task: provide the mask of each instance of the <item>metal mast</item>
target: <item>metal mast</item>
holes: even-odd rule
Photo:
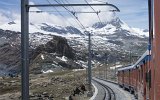
[[[88,34],[88,87],[89,91],[87,95],[90,97],[93,95],[91,85],[92,76],[91,72],[92,74],[91,69],[91,35],[89,31]]]
[[[22,100],[29,100],[29,52],[28,54],[29,46],[29,23],[28,25],[29,21],[29,12],[28,14],[29,9],[28,9],[27,5],[29,5],[29,0],[21,0],[21,65],[22,67],[21,72],[22,88],[21,87],[22,91],[21,89],[22,93]]]

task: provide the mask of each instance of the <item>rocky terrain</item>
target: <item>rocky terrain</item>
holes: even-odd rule
[[[45,72],[49,70],[59,70],[68,69],[83,68],[78,64],[80,63],[76,63],[78,59],[82,58],[80,56],[78,58],[75,52],[68,44],[66,39],[62,37],[52,35],[52,39],[45,43],[37,46],[32,47],[32,45],[30,45],[29,53],[30,61],[30,71],[36,73],[41,73]],[[3,34],[2,40],[4,37],[5,41],[0,45],[0,67],[0,75],[16,74],[20,73],[20,69],[21,69],[20,65],[21,57],[20,59],[21,54],[20,45],[20,34],[16,32],[8,31],[1,30],[2,36]],[[5,35],[8,34],[10,35]],[[14,39],[16,40],[13,40]],[[32,41],[31,42],[32,44]]]
[[[86,76],[85,71],[67,70],[69,71],[63,71],[54,73],[40,74],[36,75],[30,74],[30,100],[67,100],[68,97],[72,94],[73,94],[73,90],[74,90],[81,85],[84,84],[87,89],[86,80]],[[0,77],[1,81],[0,82],[0,89],[1,87],[0,96],[0,100],[21,100],[21,92],[20,94],[21,88],[20,77],[10,78],[12,77]],[[83,98],[80,100],[88,100],[88,99],[85,94],[81,94],[81,96],[76,95],[74,98],[77,98],[76,96],[79,98]]]
[[[47,44],[39,45],[37,48],[33,50],[32,54],[31,63],[30,61],[31,67],[30,66],[31,72],[37,73],[41,73],[49,70],[53,71],[67,69],[82,69],[82,66],[78,63],[76,62],[82,57],[77,57],[76,53],[75,52],[68,44],[66,39],[58,36],[53,36],[53,39],[46,43]]]

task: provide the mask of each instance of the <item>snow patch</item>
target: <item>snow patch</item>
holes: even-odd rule
[[[144,36],[149,37],[149,32],[144,32],[144,29],[136,28],[132,28],[132,31],[139,34],[140,36]]]
[[[74,69],[71,71],[75,71],[74,72],[86,70],[87,69]]]
[[[56,56],[56,58],[62,61],[67,62],[68,60],[66,59],[68,58],[64,56],[60,57]]]
[[[41,54],[41,59],[45,60],[44,59],[44,55]]]
[[[42,70],[41,72],[45,73],[49,73],[53,72],[53,70],[49,70],[45,71]]]
[[[124,66],[122,65],[118,65],[110,67],[110,69],[114,70],[114,69]]]

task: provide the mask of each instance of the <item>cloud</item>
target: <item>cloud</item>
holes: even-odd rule
[[[110,21],[110,20],[114,18],[112,17],[114,17],[112,12],[102,12],[97,15],[96,13],[87,13],[89,14],[83,13],[78,15],[79,20],[86,26],[90,26],[97,22],[101,22],[99,21],[105,22]],[[108,7],[93,7],[96,12],[101,11],[109,11],[110,8]],[[81,10],[83,12],[87,11],[94,12],[92,11],[94,10],[89,7],[86,8]]]
[[[80,27],[80,24],[79,23],[74,16],[70,13],[71,14],[66,13],[64,14],[63,12],[63,16],[61,16],[56,13],[52,14],[50,14],[46,12],[42,13],[30,13],[30,22],[37,23],[43,23],[45,22],[55,24],[66,26],[73,26],[71,25],[78,27]],[[76,16],[81,23],[86,27],[90,26],[97,22],[101,21],[104,22],[111,20],[113,16],[113,13],[109,12],[104,12],[106,13],[102,12],[104,13],[99,13],[100,21],[99,19],[96,13],[91,13],[93,14],[89,13],[88,14],[86,13],[76,13]],[[79,12],[93,12],[93,8],[92,10],[91,7],[74,7],[75,10]],[[96,10],[94,11],[107,11],[112,8],[108,7],[102,7],[96,6],[98,7],[92,7]],[[39,11],[42,9],[35,8],[31,8],[30,11]],[[66,8],[68,9],[73,11],[73,9],[71,8]],[[90,3],[95,3],[95,1],[91,1]],[[60,10],[66,10],[61,8]],[[65,15],[65,19],[64,17]]]
[[[42,12],[44,13],[30,13],[29,16],[30,22],[35,23],[49,23],[54,24],[61,25],[65,24],[61,17],[54,14],[50,14],[46,12]],[[36,8],[32,8],[29,10],[34,11],[40,11],[40,9]]]
[[[146,0],[109,0],[110,2],[111,3],[112,3],[119,7],[119,8],[121,12],[119,14],[118,12],[118,16],[121,17],[119,18],[125,21],[129,26],[143,28],[148,28],[148,3],[147,5],[148,1]]]
[[[148,21],[147,12],[147,2],[144,0],[138,1],[140,0],[86,0],[89,1],[91,3],[101,3],[96,1],[100,1],[105,2],[107,1],[117,6],[121,11],[120,13],[117,13],[120,18],[121,19],[125,22],[131,26],[136,27],[140,27],[142,28],[147,27],[147,19]],[[37,23],[48,23],[66,26],[71,25],[78,27],[80,27],[79,26],[76,19],[74,18],[72,14],[64,13],[62,13],[65,18],[60,15],[57,13],[49,13],[45,12],[43,13],[30,13],[30,22]],[[15,12],[12,10],[8,10],[4,9],[6,10],[0,10],[0,22],[1,24],[6,22],[14,20],[18,20],[20,21],[20,11],[18,10],[19,12]],[[82,13],[76,15],[83,25],[87,27],[88,26],[90,26],[96,22],[99,22],[98,16],[95,14],[87,14]],[[114,17],[112,12],[104,12],[103,13],[99,13],[99,16],[102,22],[105,22],[110,20]],[[89,7],[74,7],[75,10],[84,12],[85,11],[94,11]],[[111,9],[113,8],[105,7],[93,7],[96,11],[100,11],[98,10],[104,11],[108,11],[106,10]],[[34,11],[41,10],[50,10],[54,11],[54,9],[52,8],[41,9],[39,8],[32,8],[29,10],[36,10]],[[84,0],[71,0],[68,2],[73,3],[77,3],[75,2],[81,3],[85,3]],[[56,8],[60,11],[61,10],[65,11],[65,9],[61,8]],[[73,10],[70,6],[68,9]],[[12,4],[9,2],[7,2],[7,4]],[[30,2],[30,4],[35,4],[32,2]],[[3,2],[1,3],[4,3],[4,0],[2,0]],[[139,22],[144,22],[142,23],[137,23]],[[42,2],[42,0],[38,1],[41,2]],[[18,9],[20,9],[19,6]],[[12,9],[11,7],[10,9]]]
[[[11,12],[13,11],[8,11],[1,9],[0,10],[0,24],[4,24],[9,22],[17,20],[20,21],[21,18],[19,13]]]

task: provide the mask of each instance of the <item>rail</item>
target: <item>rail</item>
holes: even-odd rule
[[[116,95],[115,95],[115,92],[112,90],[112,88],[109,87],[110,87],[96,80],[92,79],[99,84],[104,88],[104,90],[106,90],[105,95],[104,97],[103,100],[116,100]],[[107,95],[108,94],[108,95]],[[108,96],[108,97],[107,97]]]

